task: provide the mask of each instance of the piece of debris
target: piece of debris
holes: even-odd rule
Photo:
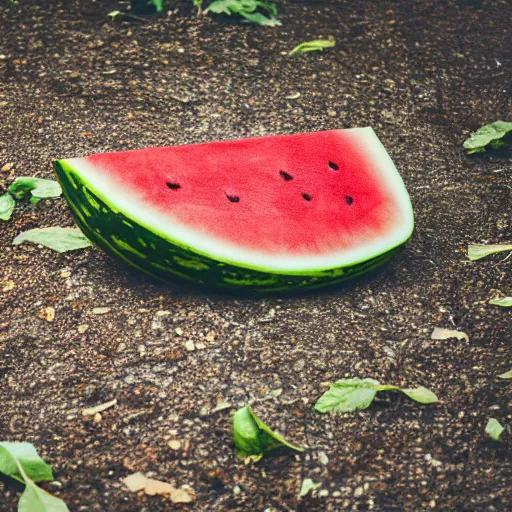
[[[49,322],[53,321],[55,317],[55,309],[52,307],[47,307],[45,308],[44,308],[39,312],[37,316],[42,319],[44,319]]]
[[[83,416],[94,416],[98,413],[100,413],[116,405],[117,405],[117,399],[114,399],[110,401],[99,405],[94,407],[84,409],[83,412]]]
[[[92,313],[96,315],[101,315],[109,313],[111,310],[111,308],[109,307],[95,307],[97,308],[93,308]]]
[[[123,484],[127,487],[129,491],[134,492],[144,491],[148,495],[152,496],[157,495],[169,495],[172,502],[175,503],[191,503],[195,498],[195,492],[190,486],[184,485],[177,489],[169,483],[154,479],[148,478],[141,472],[137,472],[121,480]]]
[[[447,329],[435,327],[431,335],[431,340],[444,340],[448,339],[455,338],[459,340],[465,340],[469,342],[469,338],[467,334],[461,331]]]
[[[305,478],[302,483],[299,495],[299,498],[305,497],[309,492],[314,490],[320,487],[322,483],[315,483],[312,479],[308,478]]]

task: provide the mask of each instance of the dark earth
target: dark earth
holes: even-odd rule
[[[502,254],[472,263],[466,257],[467,244],[511,242],[511,159],[503,156],[466,157],[461,144],[474,129],[498,119],[512,121],[512,4],[509,0],[291,1],[279,5],[282,27],[264,28],[199,15],[184,1],[167,14],[111,24],[106,13],[127,5],[109,1],[20,0],[16,6],[4,0],[0,12],[0,184],[4,189],[17,175],[52,177],[51,160],[103,151],[372,125],[392,156],[410,192],[416,216],[416,230],[406,249],[378,272],[346,287],[305,295],[249,299],[189,290],[181,284],[160,285],[91,249],[60,254],[32,245],[11,246],[12,239],[24,229],[74,225],[64,198],[17,208],[12,219],[0,225],[0,440],[29,440],[53,468],[56,482],[42,485],[67,503],[71,511],[146,512],[181,509],[196,511],[512,511],[512,383],[496,376],[512,368],[512,313],[487,303],[498,291],[511,295],[511,261]],[[403,386],[426,386],[438,395],[440,403],[425,407],[394,393],[381,393],[367,411],[334,416],[315,413],[313,405],[332,380],[359,376]],[[303,454],[280,450],[250,466],[235,457],[231,428],[232,412],[248,402],[269,425],[308,450]],[[128,492],[119,480],[136,471],[177,485],[191,485],[197,496],[191,505],[173,505],[169,498]],[[301,41],[334,36],[336,48],[291,58],[286,53]],[[10,480],[0,483],[0,511],[15,511],[21,493]],[[466,331],[470,341],[429,339],[434,326]],[[490,416],[507,426],[501,442],[492,441],[483,431]],[[302,479],[309,477],[322,485],[313,495],[298,499]],[[95,417],[83,417],[82,410],[115,399],[118,404]],[[184,347],[190,339],[199,346],[192,352]],[[232,407],[214,412],[221,401]]]

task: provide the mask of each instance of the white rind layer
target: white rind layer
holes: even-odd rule
[[[413,230],[414,224],[413,210],[407,190],[393,162],[372,128],[355,128],[342,131],[353,138],[356,145],[364,148],[367,159],[382,174],[382,185],[388,187],[400,213],[395,226],[381,237],[375,238],[350,250],[345,249],[328,255],[314,256],[303,256],[277,255],[245,249],[215,237],[210,237],[178,221],[171,215],[166,216],[152,209],[151,205],[142,203],[135,193],[121,187],[100,168],[90,165],[86,160],[78,158],[59,161],[62,165],[73,170],[90,189],[95,194],[107,204],[127,217],[170,242],[216,260],[242,267],[268,272],[287,274],[304,274],[354,265],[378,256],[406,242]]]

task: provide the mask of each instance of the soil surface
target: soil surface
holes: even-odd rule
[[[24,0],[0,8],[0,184],[5,187],[17,175],[52,177],[51,159],[133,148],[370,125],[376,130],[401,172],[412,199],[417,227],[406,249],[380,271],[343,288],[307,295],[251,299],[223,296],[153,282],[92,248],[62,255],[33,245],[11,246],[12,238],[27,228],[74,225],[65,199],[18,207],[12,219],[0,225],[0,440],[31,441],[54,470],[56,483],[43,486],[66,501],[71,511],[149,512],[175,509],[168,498],[127,492],[119,480],[136,471],[196,490],[196,501],[181,508],[196,511],[503,511],[512,509],[512,383],[496,377],[512,367],[512,314],[487,302],[498,290],[511,295],[511,262],[502,255],[470,263],[465,254],[468,242],[495,243],[511,241],[511,159],[497,156],[467,157],[460,146],[477,127],[498,119],[512,120],[512,3],[501,0],[403,0],[288,2],[279,8],[283,27],[264,28],[198,16],[185,3],[170,14],[112,24],[106,13],[123,6],[115,2]],[[319,415],[312,407],[330,381],[351,376],[372,377],[386,384],[429,387],[440,397],[440,403],[424,407],[396,394],[382,392],[368,410],[348,415]],[[250,466],[235,458],[230,421],[236,407],[249,403],[267,424],[307,450],[303,455],[281,450]],[[286,53],[301,41],[334,36],[336,48],[289,59]],[[12,482],[0,482],[0,511],[15,511],[20,494]],[[499,444],[486,437],[483,430],[490,416],[509,427]],[[435,326],[465,331],[470,341],[429,339]],[[115,399],[118,404],[96,417],[85,417],[82,410]],[[322,483],[314,495],[297,498],[303,478]],[[184,347],[189,339],[200,345],[193,352]],[[232,407],[214,412],[219,402],[227,402]]]

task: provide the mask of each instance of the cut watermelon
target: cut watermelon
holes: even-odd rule
[[[54,167],[78,225],[93,243],[135,267],[158,278],[179,277],[227,288],[242,287],[265,291],[313,288],[345,280],[373,268],[388,259],[410,237],[413,227],[413,214],[409,196],[391,159],[371,128],[361,128],[170,147],[161,147],[55,161]]]

